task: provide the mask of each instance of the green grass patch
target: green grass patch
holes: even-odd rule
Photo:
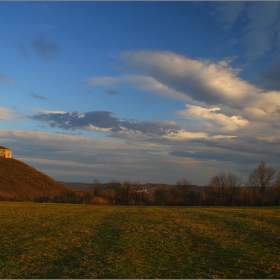
[[[267,208],[207,207],[141,207],[52,204],[0,202],[0,278],[104,278],[243,278],[280,278],[280,209],[275,207]]]

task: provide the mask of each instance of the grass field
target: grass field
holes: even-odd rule
[[[280,278],[280,208],[184,207],[136,207],[52,204],[20,203],[0,202],[0,278],[244,278]]]

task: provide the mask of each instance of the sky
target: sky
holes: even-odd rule
[[[196,185],[207,185],[213,176],[221,172],[231,172],[243,177],[244,182],[262,160],[280,172],[280,2],[209,2],[87,2],[0,2],[0,145],[11,149],[14,158],[23,161],[59,181],[92,183],[95,178],[104,183],[114,180],[147,183],[160,183],[175,184],[178,179],[186,178]]]

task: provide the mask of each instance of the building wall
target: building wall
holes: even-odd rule
[[[4,148],[0,148],[0,157],[9,158],[13,157],[12,156],[12,151],[10,149]]]

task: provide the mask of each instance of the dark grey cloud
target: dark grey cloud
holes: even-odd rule
[[[256,83],[264,88],[268,90],[275,90],[280,91],[280,60],[279,62],[280,57],[279,56],[277,62],[274,63],[265,71],[257,74],[257,78]]]
[[[96,130],[109,129],[108,132],[113,133],[123,132],[128,130],[145,134],[160,135],[165,135],[169,131],[174,131],[180,129],[178,125],[172,122],[150,122],[146,121],[142,122],[138,122],[133,120],[121,119],[112,116],[112,112],[106,111],[93,111],[82,114],[77,112],[55,113],[40,114],[32,116],[31,119],[43,122],[47,122],[50,126],[68,130],[69,129]]]
[[[46,35],[36,35],[32,40],[32,46],[36,53],[43,58],[46,59],[54,58],[55,57],[62,54],[63,50],[63,48],[56,43],[54,42],[49,41],[48,36]]]
[[[119,120],[111,115],[111,112],[103,111],[91,111],[93,112],[88,112],[84,114],[80,114],[77,112],[55,113],[41,114],[36,115],[30,118],[40,121],[47,122],[53,127],[56,127],[64,129],[86,129],[88,125],[92,125],[101,128],[109,128],[118,126]]]
[[[30,94],[33,98],[44,101],[48,101],[48,98],[47,98],[43,96],[35,94],[37,93],[31,92]]]

